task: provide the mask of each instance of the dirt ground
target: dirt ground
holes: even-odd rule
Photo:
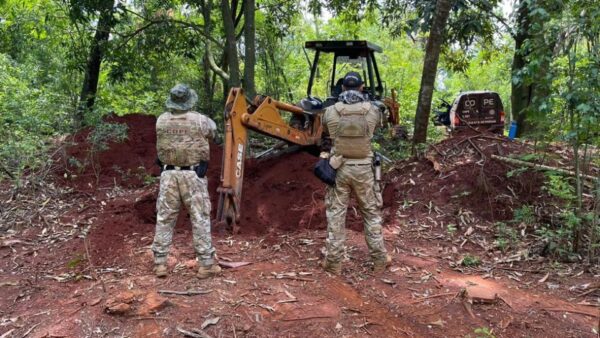
[[[348,212],[347,253],[342,276],[330,276],[320,268],[326,225],[323,198],[326,188],[311,174],[315,158],[305,153],[288,154],[275,159],[247,162],[240,235],[214,234],[213,239],[224,274],[208,280],[198,280],[188,215],[182,211],[175,232],[169,263],[170,274],[165,280],[153,277],[150,246],[153,238],[157,189],[155,160],[154,116],[132,115],[111,118],[112,122],[129,124],[129,139],[98,155],[95,169],[75,166],[88,156],[85,132],[75,135],[56,157],[55,173],[49,184],[25,187],[16,197],[7,184],[0,194],[2,200],[0,236],[0,337],[183,337],[183,330],[205,337],[598,337],[600,314],[600,267],[578,263],[558,263],[544,256],[544,246],[531,243],[502,251],[494,246],[495,222],[511,220],[515,207],[544,198],[541,173],[530,171],[507,179],[506,172],[515,168],[491,158],[491,154],[504,155],[528,152],[527,144],[466,134],[438,144],[424,159],[395,163],[386,174],[384,197],[384,239],[394,262],[383,275],[372,275],[360,217],[354,204]],[[212,204],[215,210],[221,150],[214,144],[208,173]],[[466,258],[477,257],[481,262],[474,266],[463,263]],[[533,229],[518,228],[524,235]]]

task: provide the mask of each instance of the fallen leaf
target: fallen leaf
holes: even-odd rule
[[[538,283],[542,283],[546,282],[546,281],[548,278],[550,273],[548,272],[546,275],[539,280],[538,279]]]
[[[102,299],[102,297],[98,297],[98,298],[93,299],[88,303],[90,306],[94,306],[98,304]]]
[[[392,280],[383,278],[380,279],[380,280],[385,283],[391,285],[397,284],[396,283],[396,282]]]
[[[275,309],[272,307],[268,305],[263,304],[259,304],[257,305],[269,311],[270,312],[275,312]]]
[[[219,265],[224,267],[227,268],[237,268],[248,265],[252,264],[252,262],[235,262],[219,261]]]
[[[215,325],[220,321],[220,317],[213,317],[215,318],[211,318],[204,321],[201,326],[201,329],[205,329],[207,327],[211,325]]]
[[[32,243],[16,239],[9,239],[1,242],[0,247],[9,247],[16,244],[28,245],[32,245]]]
[[[444,327],[445,322],[440,318],[440,319],[436,320],[438,321],[428,323],[429,325],[433,325],[441,327]]]

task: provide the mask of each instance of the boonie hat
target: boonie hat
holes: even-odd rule
[[[363,83],[363,82],[359,73],[355,72],[349,72],[344,76],[342,85],[347,88],[356,88],[360,87]]]
[[[169,98],[166,101],[166,108],[170,109],[187,111],[193,108],[197,102],[198,98],[197,93],[186,85],[182,84],[178,84],[170,90]]]

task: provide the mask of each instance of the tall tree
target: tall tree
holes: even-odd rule
[[[249,97],[254,97],[256,92],[255,83],[256,48],[255,38],[256,34],[255,19],[255,11],[256,7],[255,0],[244,0],[244,44],[245,48],[244,71],[244,87]]]
[[[202,89],[200,94],[204,110],[208,113],[212,112],[212,102],[214,94],[213,86],[215,81],[214,77],[214,73],[211,73],[211,57],[209,48],[204,48],[203,63],[203,80],[204,88]],[[201,0],[200,4],[202,12],[204,28],[204,34],[208,36],[211,34],[212,23],[211,22],[211,15],[213,0]],[[205,46],[211,43],[206,38]]]
[[[524,45],[526,40],[529,39],[529,27],[530,29],[528,2],[527,0],[520,0],[517,5],[516,26],[516,34],[514,35],[515,43],[515,51],[512,64],[512,68],[513,76],[515,76],[525,67],[528,52]],[[522,135],[523,131],[529,129],[526,125],[526,109],[529,105],[531,101],[532,88],[523,81],[515,78],[511,83],[511,96],[512,118],[517,121],[518,129],[518,136]]]
[[[551,105],[548,100],[551,92],[551,80],[552,76],[549,72],[552,62],[558,55],[560,45],[568,38],[569,33],[561,30],[553,24],[555,17],[560,16],[566,6],[561,2],[552,2],[533,0],[522,0],[518,3],[516,22],[517,30],[514,36],[515,42],[515,51],[512,66],[513,79],[511,100],[513,115],[513,119],[517,121],[517,136],[545,133],[541,124],[531,122],[538,118],[542,118],[551,112]]]
[[[429,35],[426,45],[425,57],[416,113],[415,118],[415,126],[413,140],[414,144],[426,142],[428,124],[431,106],[433,92],[440,52],[442,47],[445,29],[450,10],[452,4],[452,0],[438,0]]]
[[[80,101],[73,121],[76,128],[81,127],[84,123],[86,112],[91,111],[95,102],[98,86],[101,64],[104,56],[107,43],[109,39],[110,33],[115,23],[114,14],[114,0],[100,0],[91,4],[97,6],[95,9],[99,12],[99,16],[95,33],[92,39],[85,69],[84,78],[80,95]],[[81,13],[82,8],[75,8],[75,12]],[[73,6],[80,6],[76,1]]]
[[[237,0],[233,2],[234,6],[230,6],[229,0],[222,0],[221,3],[222,16],[225,35],[225,51],[229,74],[228,75],[228,87],[239,87],[241,83],[240,81],[239,60],[236,42],[235,21],[235,13],[232,9],[236,9],[237,5]]]

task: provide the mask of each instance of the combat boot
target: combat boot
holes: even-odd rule
[[[321,264],[321,265],[325,271],[329,272],[336,275],[341,275],[342,269],[341,263],[339,262],[332,262],[326,259],[324,259]]]
[[[156,264],[154,268],[154,273],[156,277],[163,278],[167,276],[168,272],[167,265],[165,264]]]
[[[209,266],[200,266],[198,271],[197,276],[200,279],[204,279],[220,274],[221,270],[220,266],[217,264],[213,264]]]
[[[386,267],[388,267],[391,263],[392,259],[390,255],[386,254],[384,258],[380,258],[373,261],[373,272],[377,274],[382,273],[385,271]]]

